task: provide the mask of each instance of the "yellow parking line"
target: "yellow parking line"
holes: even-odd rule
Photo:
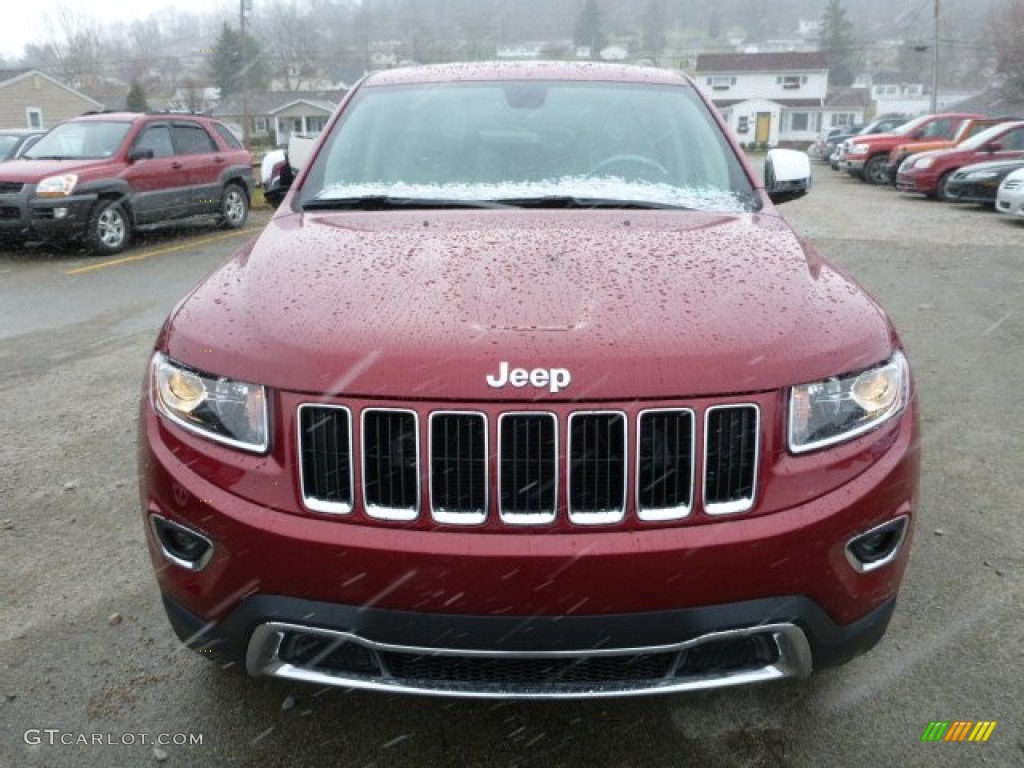
[[[250,227],[196,240],[191,240],[182,244],[152,250],[129,256],[97,263],[67,271],[67,275],[76,275],[122,264],[144,260],[152,257],[180,251],[202,245],[211,244],[234,237],[259,231],[263,227]]]

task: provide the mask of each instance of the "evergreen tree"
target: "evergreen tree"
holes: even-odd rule
[[[126,107],[128,111],[135,112],[148,112],[150,108],[148,104],[144,89],[137,79],[133,79],[126,99]]]
[[[709,21],[708,36],[711,40],[718,40],[721,35],[721,21],[717,10],[712,10]]]
[[[667,45],[666,28],[666,18],[664,0],[649,0],[643,19],[643,35],[642,44],[644,52],[654,58],[659,57]]]
[[[604,47],[604,38],[602,27],[600,10],[595,0],[586,0],[576,22],[574,34],[574,42],[577,47],[589,47],[592,59],[598,59],[600,52]]]
[[[830,85],[848,86],[855,80],[856,52],[854,48],[853,23],[847,18],[845,10],[840,0],[829,0],[821,22],[819,48],[829,54],[829,75]]]
[[[265,90],[269,83],[269,68],[256,40],[247,34],[245,42],[244,55],[240,33],[225,22],[215,44],[210,70],[211,79],[220,90],[222,99],[232,94],[241,93],[244,81],[250,90]],[[247,71],[243,73],[243,61]]]

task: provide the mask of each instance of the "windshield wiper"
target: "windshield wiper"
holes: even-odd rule
[[[407,198],[384,195],[369,195],[365,196],[315,198],[302,203],[303,210],[344,210],[381,211],[401,209],[457,209],[461,208],[490,209],[509,207],[499,202],[478,200],[415,198]]]
[[[28,155],[23,156],[27,159],[50,160],[58,161],[62,160],[73,159],[67,156],[53,155],[48,156]]]
[[[617,209],[680,210],[697,210],[690,207],[675,204],[661,203],[652,201],[621,199],[597,198],[563,195],[550,195],[534,197],[501,199],[494,202],[505,205],[523,208],[582,209],[610,208]]]

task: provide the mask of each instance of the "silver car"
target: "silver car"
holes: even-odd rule
[[[1024,168],[1012,173],[1005,178],[998,189],[995,209],[996,207],[997,212],[1017,217],[1024,217]]]

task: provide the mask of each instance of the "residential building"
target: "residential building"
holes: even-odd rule
[[[812,141],[822,129],[863,122],[868,106],[868,91],[860,89],[830,90],[828,82],[829,72],[827,54],[819,51],[809,52],[745,53],[711,53],[698,55],[695,78],[699,86],[705,89],[742,143],[775,146],[803,146]]]
[[[103,109],[104,105],[80,92],[67,86],[50,76],[36,69],[9,69],[0,71],[0,128],[49,128],[59,123],[88,111]]]
[[[244,121],[243,116],[247,107],[249,119],[249,135],[251,140],[276,145],[286,144],[291,133],[319,133],[343,97],[345,91],[325,91],[297,92],[263,92],[249,93],[246,106],[240,94],[232,95],[210,110],[211,115],[240,129]]]

